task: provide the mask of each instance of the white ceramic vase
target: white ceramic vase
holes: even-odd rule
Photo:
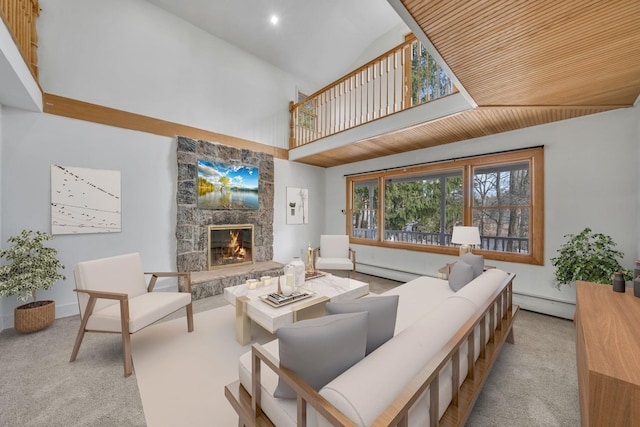
[[[303,286],[305,281],[305,263],[298,257],[294,257],[290,263],[294,268],[294,282],[296,288]]]

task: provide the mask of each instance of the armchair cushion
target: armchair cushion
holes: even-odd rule
[[[366,356],[388,340],[394,335],[399,298],[398,294],[389,296],[367,297],[351,301],[329,302],[326,306],[327,315],[334,314],[353,313],[365,311],[369,313],[368,319]]]
[[[359,361],[364,358],[367,340],[367,324],[368,314],[364,312],[349,314],[341,314],[300,321],[290,326],[284,327],[277,330],[277,335],[279,343],[279,358],[281,365],[291,370],[313,388],[318,390]],[[296,399],[296,393],[284,381],[280,381],[274,393],[274,397]]]
[[[320,256],[324,258],[349,258],[349,237],[346,235],[321,235],[320,244]]]
[[[316,268],[320,270],[349,270],[353,269],[353,262],[348,258],[335,258],[319,257],[316,262]]]
[[[75,282],[78,289],[87,290],[95,290],[127,294],[131,298],[147,293],[147,286],[142,265],[141,256],[137,253],[132,253],[112,257],[81,262],[76,265],[74,269]],[[100,299],[96,302],[94,313],[114,304],[119,312],[119,303],[115,300]],[[88,295],[84,293],[78,293],[78,300],[82,316],[89,299]]]
[[[129,300],[129,333],[134,333],[181,308],[185,306],[191,302],[191,294],[178,292],[153,292],[143,294]],[[116,303],[97,311],[94,311],[87,323],[86,329],[100,331],[121,332],[121,327],[120,304],[116,300]]]

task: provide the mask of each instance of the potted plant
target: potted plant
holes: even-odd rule
[[[624,256],[622,252],[615,249],[616,244],[610,236],[594,232],[588,227],[576,235],[572,234],[564,235],[569,240],[560,247],[558,256],[551,259],[552,265],[556,268],[555,275],[556,286],[559,290],[563,284],[570,284],[578,280],[607,284],[611,284],[614,272],[622,272],[627,280],[631,280],[631,271],[620,266],[618,259]]]
[[[59,279],[65,279],[64,275],[58,273],[58,269],[65,269],[57,258],[57,252],[55,248],[45,247],[43,243],[46,240],[53,240],[53,236],[44,232],[27,230],[23,230],[20,235],[10,237],[7,242],[15,244],[7,250],[0,250],[0,258],[6,259],[7,264],[0,266],[0,296],[15,296],[20,300],[25,302],[32,297],[33,301],[15,308],[14,313],[15,329],[19,332],[25,333],[38,331],[49,326],[55,318],[55,301],[36,301],[36,291],[40,289],[50,289]]]

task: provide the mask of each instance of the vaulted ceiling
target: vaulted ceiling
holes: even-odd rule
[[[372,43],[389,31],[399,26],[408,31],[402,20],[386,0],[239,0],[146,0],[151,3],[189,22],[207,32],[254,55],[294,76],[303,91],[314,92],[356,68],[371,58],[358,63],[360,57]],[[270,24],[270,18],[275,15],[279,18],[277,24]]]
[[[327,1],[299,0],[181,0],[147,0],[223,39],[270,62],[295,76],[308,79],[312,91],[336,79],[365,62],[355,63],[376,39],[404,22],[423,42],[431,43],[476,107],[469,110],[329,150],[297,159],[301,162],[328,167],[434,146],[631,106],[640,95],[640,0],[373,0]],[[268,20],[271,13],[280,14],[281,20],[277,27],[269,26]]]
[[[328,167],[542,124],[632,106],[640,94],[640,1],[633,0],[588,1],[584,0],[564,1],[550,0],[522,1],[388,0],[400,14],[405,14],[407,23],[419,39],[430,41],[478,107],[471,110],[299,159],[305,163]]]

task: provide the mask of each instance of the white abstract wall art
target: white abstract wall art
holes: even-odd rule
[[[308,224],[308,189],[304,189],[295,187],[287,187],[287,191],[286,204],[287,202],[286,212],[287,224]]]
[[[116,233],[121,231],[121,171],[82,168],[51,165],[51,224],[52,234]]]

